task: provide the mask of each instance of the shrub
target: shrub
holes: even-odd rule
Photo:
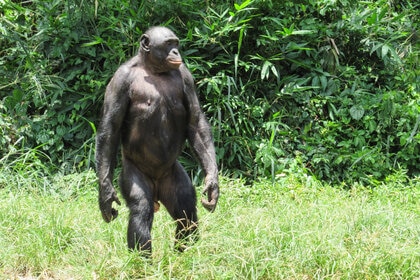
[[[225,172],[249,178],[264,176],[274,178],[290,167],[296,156],[307,171],[325,181],[371,181],[383,179],[395,169],[405,169],[411,176],[419,173],[419,125],[420,121],[418,25],[419,5],[411,2],[324,0],[279,1],[261,0],[235,2],[186,0],[174,3],[165,1],[111,1],[89,2],[56,1],[1,2],[0,32],[4,38],[1,42],[0,73],[5,79],[0,82],[0,96],[4,104],[0,108],[2,131],[0,139],[2,153],[15,144],[39,148],[57,164],[83,168],[91,165],[93,137],[100,112],[105,85],[120,63],[137,52],[139,37],[147,26],[161,24],[170,26],[182,39],[185,60],[195,77],[203,106],[213,126],[219,164]],[[189,157],[186,152],[183,161],[190,167]]]

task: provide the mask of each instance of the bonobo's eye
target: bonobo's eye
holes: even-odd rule
[[[175,48],[179,48],[179,41],[177,40],[167,40],[166,42],[166,46],[169,47]]]

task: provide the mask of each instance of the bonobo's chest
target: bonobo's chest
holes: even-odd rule
[[[142,69],[138,69],[132,74],[134,74],[128,94],[130,99],[130,112],[131,118],[142,119],[144,120],[152,118],[154,119],[159,118],[159,119],[168,117],[177,119],[180,118],[185,118],[186,110],[184,100],[183,80],[178,70],[168,73],[151,75]]]

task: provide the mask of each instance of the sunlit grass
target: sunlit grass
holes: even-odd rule
[[[120,216],[110,224],[103,223],[97,204],[96,181],[93,171],[63,177],[58,175],[54,179],[13,173],[6,170],[0,174],[0,273],[4,279],[96,279],[346,279],[418,279],[420,275],[420,221],[419,182],[414,180],[402,184],[395,182],[372,189],[356,186],[349,189],[340,189],[324,185],[303,174],[280,177],[274,185],[266,181],[247,186],[240,180],[221,179],[221,198],[216,213],[209,214],[199,205],[200,223],[200,241],[181,255],[173,250],[174,224],[163,207],[156,215],[153,230],[153,258],[149,261],[126,249],[126,226],[128,210],[124,207],[119,207]]]

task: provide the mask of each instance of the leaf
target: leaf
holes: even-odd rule
[[[323,92],[324,90],[325,92],[327,85],[328,82],[326,76],[320,76],[320,80]]]
[[[385,44],[382,46],[381,53],[381,58],[383,59],[387,54],[389,50],[389,46]]]
[[[355,105],[350,108],[350,114],[352,118],[356,120],[360,120],[364,115],[365,110],[364,109],[361,105]]]
[[[291,34],[294,35],[300,35],[313,34],[317,31],[314,30],[295,30],[294,32],[293,30]]]
[[[93,46],[95,45],[104,43],[104,40],[101,38],[97,36],[95,36],[95,41],[88,42],[81,45],[83,47],[88,47]]]
[[[261,74],[261,78],[262,80],[269,77],[269,68],[272,64],[269,61],[265,61],[262,67]]]
[[[241,48],[244,34],[245,27],[243,26],[240,30],[239,34],[238,45],[238,49],[237,53],[239,56]]]
[[[277,70],[275,66],[276,65],[271,65],[271,71],[278,79],[279,77],[279,75]]]
[[[320,83],[320,81],[319,76],[315,76],[312,80],[311,86],[312,85],[314,87],[319,87]]]
[[[251,2],[251,0],[247,0],[245,1],[240,5],[239,6],[236,2],[234,5],[235,9],[238,11],[239,11],[247,7]]]
[[[376,51],[384,45],[381,43],[377,43],[379,44],[374,44],[370,52],[370,54],[374,53]]]
[[[402,63],[401,60],[400,56],[399,56],[396,51],[393,47],[389,47],[388,45],[389,51],[390,53],[395,60],[396,62],[401,63]]]

